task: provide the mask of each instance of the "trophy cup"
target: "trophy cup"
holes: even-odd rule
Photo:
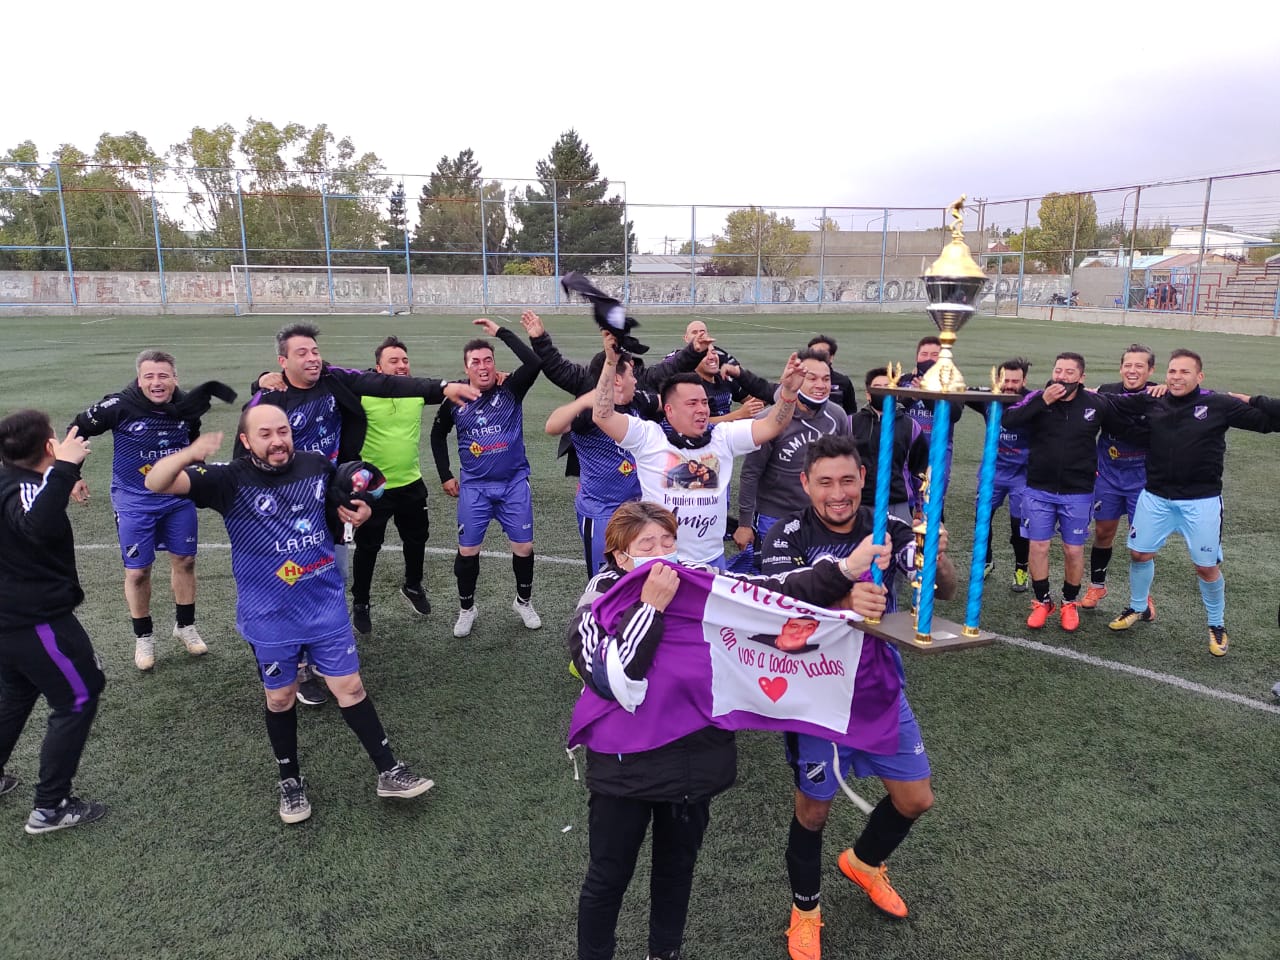
[[[916,563],[911,578],[913,610],[887,614],[878,621],[864,621],[865,632],[907,649],[934,652],[990,644],[995,636],[979,628],[986,551],[990,536],[992,500],[1002,409],[1019,397],[999,393],[993,373],[993,390],[968,390],[951,352],[959,330],[975,315],[986,278],[963,239],[963,194],[949,209],[952,219],[951,238],[923,278],[929,300],[927,311],[939,331],[940,359],[911,387],[900,387],[894,377],[890,386],[871,388],[871,394],[882,402],[873,534],[873,542],[886,543],[895,415],[898,402],[933,401],[933,426],[929,441],[929,461],[922,519],[912,524],[916,540]],[[952,403],[981,403],[987,421],[978,485],[978,497],[965,619],[963,626],[934,616],[944,485],[938,481],[949,468],[947,457]],[[882,573],[872,566],[873,581],[882,583]]]

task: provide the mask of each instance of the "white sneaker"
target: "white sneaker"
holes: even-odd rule
[[[180,627],[175,624],[172,635],[182,641],[190,655],[197,656],[207,653],[208,649],[207,644],[203,641],[194,624]]]
[[[147,671],[153,668],[155,661],[155,646],[152,634],[136,638],[134,659],[135,665],[139,670]]]
[[[518,613],[526,628],[533,630],[540,629],[543,625],[540,617],[532,605],[531,601],[521,601],[518,597],[512,601],[511,609]]]
[[[461,609],[455,622],[453,629],[453,635],[458,638],[465,637],[470,634],[474,623],[478,615],[478,607],[473,605],[471,608]]]

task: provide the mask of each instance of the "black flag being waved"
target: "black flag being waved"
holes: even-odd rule
[[[579,294],[592,303],[595,322],[604,330],[615,335],[620,349],[634,355],[646,353],[650,348],[631,336],[630,331],[639,325],[638,321],[626,315],[621,302],[605,294],[580,273],[570,272],[562,277],[561,284],[566,292]]]

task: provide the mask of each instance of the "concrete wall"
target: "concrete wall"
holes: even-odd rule
[[[157,273],[77,273],[74,279],[79,309],[91,312],[232,312],[237,298],[243,310],[251,294],[256,311],[291,310],[327,311],[331,305],[327,276],[321,268],[313,271],[254,272],[247,292],[242,274],[233,282],[229,273],[165,273],[163,287]],[[918,275],[886,275],[882,288],[878,270],[871,275],[776,278],[732,277],[630,278],[629,303],[638,307],[738,307],[792,309],[800,305],[833,306],[842,309],[881,309],[921,310],[926,302],[924,284]],[[388,292],[385,273],[334,273],[332,308],[345,311],[426,310],[464,307],[551,306],[565,300],[551,277],[518,276],[392,275]],[[71,311],[71,281],[64,272],[0,272],[0,308],[49,313]],[[1038,275],[1023,278],[1023,301],[1040,302],[1067,288],[1067,277]],[[1018,300],[1018,277],[1009,275],[993,279],[985,296],[985,305]],[[621,297],[623,277],[601,277],[596,280],[605,291]]]
[[[1029,307],[1024,305],[1019,312],[1020,316],[1037,319],[1046,319],[1062,322],[1093,323],[1131,327],[1261,336],[1280,336],[1280,321],[1270,318],[1232,317],[1209,314],[1191,314],[1168,311],[1142,310],[1109,310],[1093,308],[1043,307]]]

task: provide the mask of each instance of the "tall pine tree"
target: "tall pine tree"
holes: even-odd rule
[[[514,202],[513,208],[520,225],[514,236],[513,249],[529,255],[550,257],[558,242],[560,274],[572,271],[587,272],[622,273],[624,251],[635,252],[635,242],[630,223],[624,222],[625,210],[620,196],[607,197],[610,182],[601,176],[587,144],[583,142],[575,130],[571,129],[558,138],[547,159],[537,162],[536,173],[541,185],[527,187],[522,198]]]
[[[489,252],[488,271],[500,272],[499,254],[504,248],[507,232],[506,195],[500,183],[483,181],[481,166],[476,162],[472,149],[465,149],[454,158],[442,156],[424,188],[418,202],[419,220],[413,239],[414,254],[412,258],[414,272],[448,274],[479,274],[481,270],[481,250]]]

